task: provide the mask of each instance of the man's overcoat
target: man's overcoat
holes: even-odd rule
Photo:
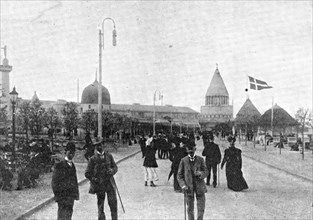
[[[179,166],[177,177],[179,185],[183,188],[185,186],[189,187],[187,193],[192,195],[195,191],[198,196],[207,192],[206,186],[204,180],[208,175],[208,171],[203,158],[196,155],[195,158],[193,169],[192,170],[191,162],[188,156],[182,158],[180,163]],[[198,177],[194,177],[196,176],[194,175],[196,171],[200,171],[202,176]],[[193,184],[193,180],[194,179],[195,184],[195,188],[194,190]]]
[[[89,192],[90,194],[101,193],[105,192],[109,190],[112,190],[112,183],[110,179],[114,177],[112,176],[117,173],[118,169],[113,157],[110,153],[105,152],[104,154],[104,158],[99,158],[101,157],[97,154],[96,154],[90,158],[88,164],[87,168],[85,172],[85,177],[89,179],[90,181],[90,187]],[[113,170],[113,173],[109,174],[108,172],[109,168]]]
[[[76,169],[73,163],[71,167],[66,161],[67,160],[63,160],[58,163],[56,163],[54,167],[54,171],[52,177],[52,181],[51,183],[53,192],[55,196],[54,198],[56,202],[58,202],[62,200],[69,200],[67,199],[79,200],[79,193]]]

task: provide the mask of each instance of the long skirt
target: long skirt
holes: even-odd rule
[[[235,171],[229,170],[231,171],[227,170],[226,171],[227,185],[229,189],[231,189],[235,191],[241,191],[245,189],[248,189],[248,186],[243,176],[243,174],[241,170]]]
[[[156,168],[152,167],[144,167],[145,171],[144,169],[144,175],[145,181],[156,181],[158,180],[158,176],[156,170]]]

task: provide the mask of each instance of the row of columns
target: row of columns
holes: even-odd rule
[[[206,105],[228,105],[229,103],[229,98],[226,96],[206,96]]]

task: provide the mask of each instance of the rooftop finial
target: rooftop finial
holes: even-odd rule
[[[96,67],[95,77],[95,81],[97,81],[97,69]]]
[[[216,63],[216,69],[218,69],[218,63]]]

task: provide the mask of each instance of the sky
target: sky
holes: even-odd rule
[[[51,100],[64,99],[68,101],[80,101],[83,88],[94,82],[97,69],[99,69],[99,30],[104,19],[110,17],[115,21],[117,34],[117,47],[112,46],[112,37],[113,23],[109,20],[105,21],[103,27],[104,48],[102,52],[102,83],[109,90],[112,104],[131,104],[136,103],[153,105],[153,94],[163,93],[163,100],[156,100],[157,105],[187,106],[199,112],[201,107],[205,105],[205,95],[217,65],[229,93],[230,103],[234,105],[234,118],[248,96],[261,114],[271,108],[273,101],[293,116],[300,107],[312,109],[312,1],[52,1],[10,1],[0,0],[1,33],[0,38],[1,47],[7,45],[7,57],[13,69],[10,75],[10,88],[16,87],[20,97],[30,99],[36,91],[40,100]],[[258,91],[254,90],[244,91],[248,86],[248,75],[264,81],[274,88]],[[1,60],[5,56],[1,49]]]

